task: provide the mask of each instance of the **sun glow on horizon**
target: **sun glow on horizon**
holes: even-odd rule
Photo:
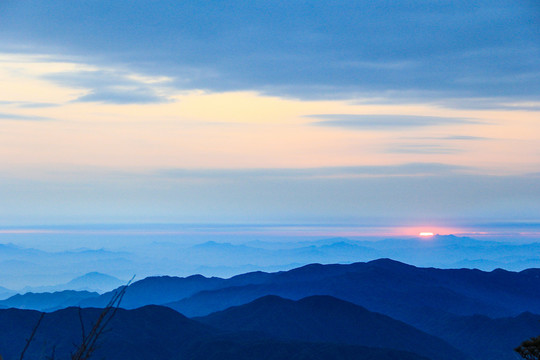
[[[420,232],[419,235],[421,237],[430,237],[434,236],[434,233],[432,232]]]

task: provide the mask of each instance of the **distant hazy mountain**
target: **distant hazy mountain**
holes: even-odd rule
[[[328,296],[314,296],[295,301],[285,299],[275,296],[265,296],[245,305],[235,307],[200,318],[195,319],[199,321],[217,328],[233,332],[252,332],[261,333],[284,339],[317,342],[325,342],[380,347],[386,347],[418,353],[433,360],[447,360],[466,359],[467,356],[440,339],[416,329],[411,326],[381,314],[374,313],[354,304]]]
[[[16,292],[12,290],[7,289],[3,287],[0,287],[0,300],[2,300],[6,299],[15,294],[16,294]]]
[[[392,238],[379,241],[359,242],[363,245],[371,247],[384,257],[390,258],[418,266],[434,266],[440,268],[476,268],[484,270],[492,270],[498,268],[503,268],[509,270],[522,270],[527,268],[540,267],[540,258],[536,254],[540,254],[540,242],[535,241],[524,243],[522,239],[508,239],[507,242],[480,240],[468,237],[460,237],[452,235],[436,235],[431,238],[420,240],[416,238]]]
[[[0,244],[0,286],[21,292],[21,287],[27,287],[24,291],[40,292],[67,290],[56,285],[65,284],[82,274],[96,271],[128,280],[135,274],[140,278],[162,274],[184,276],[194,274],[200,274],[210,277],[215,276],[228,277],[255,270],[275,271],[286,270],[312,263],[351,263],[382,258],[390,258],[418,266],[434,266],[440,268],[473,267],[485,270],[492,270],[499,267],[511,270],[522,270],[528,267],[540,267],[540,242],[524,243],[525,239],[509,238],[505,242],[480,240],[449,235],[435,236],[428,239],[408,238],[373,239],[369,238],[354,239],[336,238],[322,239],[308,236],[295,238],[289,237],[287,241],[262,236],[260,240],[249,238],[243,243],[238,239],[220,235],[200,237],[200,244],[177,241],[177,235],[166,237],[167,241],[146,240],[131,242],[133,235],[110,235],[110,241],[101,241],[101,245],[124,243],[123,247],[92,249],[84,248],[53,252],[23,247],[11,244]],[[110,291],[111,287],[87,287],[79,288],[99,292]],[[224,241],[207,241],[211,239]]]
[[[31,291],[36,292],[69,290],[65,286],[68,282],[84,273],[90,273],[98,270],[102,273],[119,274],[126,278],[130,278],[134,273],[134,267],[135,258],[131,253],[110,251],[102,249],[96,249],[92,250],[84,249],[68,251],[50,252],[7,244],[0,244],[0,285],[21,292]],[[116,287],[120,284],[106,283],[104,287],[90,287],[86,289],[103,291],[110,290],[110,286]]]
[[[254,263],[255,258],[258,266],[263,267],[296,263],[305,264],[315,262],[349,262],[353,259],[357,260],[366,260],[378,257],[378,251],[358,243],[341,239],[334,240],[309,243],[300,243],[295,246],[275,245],[271,247],[256,247],[257,243],[243,244],[220,243],[211,241],[196,245],[186,249],[184,261],[201,264],[212,265],[243,266]]]
[[[95,292],[81,291],[65,290],[65,291],[49,293],[26,293],[22,295],[17,294],[5,300],[0,301],[0,306],[7,308],[29,309],[43,311],[53,311],[71,306],[77,306],[83,300],[99,296],[99,294]]]
[[[278,340],[260,336],[252,336],[248,334],[225,334],[188,318],[168,308],[156,306],[148,306],[134,310],[119,310],[111,322],[108,330],[104,333],[92,358],[112,360],[178,360],[182,359],[199,360],[213,359],[226,360],[281,360],[285,359],[312,360],[333,360],[337,359],[352,360],[427,360],[427,358],[411,353],[394,350],[347,345]],[[54,350],[55,358],[67,358],[81,338],[81,317],[87,332],[100,313],[100,309],[84,309],[80,312],[75,308],[69,308],[52,313],[46,314],[34,338],[25,355],[29,358],[39,359],[44,356],[50,356]],[[17,359],[39,317],[39,312],[25,310],[9,309],[0,311],[0,354],[6,359]]]
[[[126,282],[119,279],[115,277],[97,272],[91,272],[74,279],[62,286],[66,289],[73,290],[83,290],[101,292],[109,291],[114,289],[120,286],[125,284]]]
[[[50,292],[55,292],[67,290],[86,291],[102,293],[112,290],[127,283],[115,277],[97,272],[91,272],[75,278],[67,283],[49,286],[31,287],[25,287],[18,293],[35,292],[33,293]]]

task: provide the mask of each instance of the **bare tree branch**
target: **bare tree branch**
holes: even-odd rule
[[[74,354],[71,355],[72,360],[88,360],[92,354],[96,349],[97,342],[100,337],[101,336],[116,313],[128,287],[133,280],[135,275],[127,284],[123,286],[116,292],[103,310],[94,324],[88,335],[84,336],[82,342]]]
[[[29,338],[26,340],[26,344],[24,348],[21,353],[20,358],[19,360],[23,360],[25,353],[29,347],[31,345],[30,344],[34,338],[37,331],[45,314],[46,313],[41,313],[40,317],[33,329],[31,334]]]
[[[135,277],[135,274],[128,283],[120,288],[114,294],[100,314],[88,334],[86,334],[81,308],[78,309],[79,320],[81,325],[82,337],[81,343],[77,348],[74,354],[70,355],[72,360],[88,360],[97,347],[97,342],[100,337],[106,330],[110,322],[115,315],[128,287]],[[41,313],[40,317],[34,327],[29,337],[26,341],[25,346],[21,353],[19,360],[23,360],[25,354],[34,338],[37,331],[44,317],[45,313]],[[55,355],[56,347],[53,347],[51,356],[47,360],[55,360]],[[0,360],[2,360],[1,354],[0,356]]]
[[[81,309],[79,306],[78,311],[79,319],[81,327],[81,341],[84,342],[85,336],[86,338],[84,323],[82,318],[82,314]]]

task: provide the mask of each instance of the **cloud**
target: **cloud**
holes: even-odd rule
[[[275,95],[303,98],[368,98],[394,102],[434,102],[458,106],[475,106],[479,98],[484,106],[491,107],[514,100],[536,100],[540,94],[540,45],[540,34],[537,28],[539,9],[532,1],[497,0],[467,1],[430,1],[352,2],[344,0],[321,2],[249,1],[234,0],[225,2],[148,1],[114,2],[102,0],[80,3],[29,0],[9,2],[2,7],[3,20],[0,26],[0,41],[5,49],[13,49],[14,44],[50,52],[63,51],[101,64],[124,67],[130,71],[152,75],[164,75],[175,79],[175,86],[184,89],[204,89],[216,91],[252,90]]]
[[[457,98],[449,97],[442,99],[437,99],[431,102],[435,105],[456,108],[463,108],[473,110],[493,110],[516,111],[540,111],[540,107],[530,95],[523,94],[522,99],[526,101],[523,103],[517,94],[513,97],[503,97],[481,98],[477,97],[465,98]],[[532,102],[527,102],[528,99]]]
[[[11,120],[32,121],[48,121],[53,120],[53,119],[46,117],[30,115],[11,114],[7,113],[0,113],[0,119],[5,120]]]
[[[36,102],[15,101],[0,101],[1,106],[2,105],[8,105],[15,106],[21,108],[45,108],[58,106],[59,104],[52,103]]]
[[[157,103],[169,102],[167,98],[159,96],[153,91],[143,88],[131,88],[127,89],[111,88],[102,88],[100,89],[94,89],[89,93],[76,99],[75,102],[97,102],[117,104],[134,104]]]
[[[459,173],[469,168],[460,166],[437,163],[410,163],[405,164],[374,166],[355,166],[333,167],[300,168],[234,169],[163,169],[154,175],[180,179],[205,179],[214,180],[233,179],[266,179],[271,178],[275,179],[292,178],[302,179],[315,178],[335,178],[368,177],[407,176],[445,175]]]
[[[448,136],[440,138],[440,139],[445,140],[460,140],[471,141],[484,140],[488,140],[491,138],[474,136],[458,135],[454,135],[452,136]]]
[[[88,89],[88,93],[77,98],[73,102],[97,102],[117,104],[134,104],[157,103],[170,102],[169,97],[170,89],[164,85],[168,79],[158,78],[154,80],[122,71],[112,70],[84,70],[80,71],[65,72],[50,74],[44,76],[47,80],[52,81],[58,84],[75,88]]]
[[[423,116],[399,115],[374,115],[338,114],[317,114],[305,116],[309,118],[320,119],[325,119],[311,123],[312,125],[321,126],[337,127],[351,129],[376,129],[380,130],[389,129],[399,129],[417,127],[448,125],[471,123],[477,123],[473,119],[449,117]]]
[[[400,145],[393,146],[386,148],[384,152],[394,153],[411,154],[439,154],[437,155],[446,154],[452,154],[457,153],[463,150],[437,144],[404,144]]]
[[[446,136],[441,136],[435,137],[437,136],[429,137],[404,137],[401,139],[410,140],[432,140],[441,141],[439,140],[448,141],[483,141],[492,140],[492,138],[486,137],[473,136],[465,135],[450,135]]]

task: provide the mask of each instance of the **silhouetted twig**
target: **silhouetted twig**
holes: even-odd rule
[[[37,331],[45,314],[46,313],[41,313],[40,317],[33,329],[31,334],[29,338],[27,340],[25,346],[22,351],[19,360],[23,360],[25,353],[30,345],[30,344],[34,338]]]
[[[134,276],[127,284],[123,286],[115,293],[101,313],[88,334],[85,334],[85,329],[81,310],[79,307],[79,319],[81,324],[82,340],[75,353],[70,356],[72,360],[88,360],[94,351],[95,351],[97,342],[106,329],[109,323],[115,315],[128,287],[136,276]],[[45,314],[46,313],[41,313],[40,317],[33,329],[31,335],[27,340],[24,348],[21,353],[19,360],[23,360],[25,354],[35,336]],[[55,359],[55,347],[53,347],[52,354],[48,359],[53,360]],[[0,360],[2,360],[1,355]]]
[[[81,341],[84,342],[85,336],[86,338],[84,323],[82,318],[82,314],[81,309],[79,306],[78,311],[79,319],[81,327]]]
[[[94,324],[88,335],[84,336],[82,342],[74,354],[71,355],[72,360],[88,360],[94,351],[95,351],[97,342],[107,327],[109,323],[115,315],[128,287],[135,277],[133,277],[129,282],[118,291],[116,292],[103,310]],[[84,327],[83,332],[84,334]]]

